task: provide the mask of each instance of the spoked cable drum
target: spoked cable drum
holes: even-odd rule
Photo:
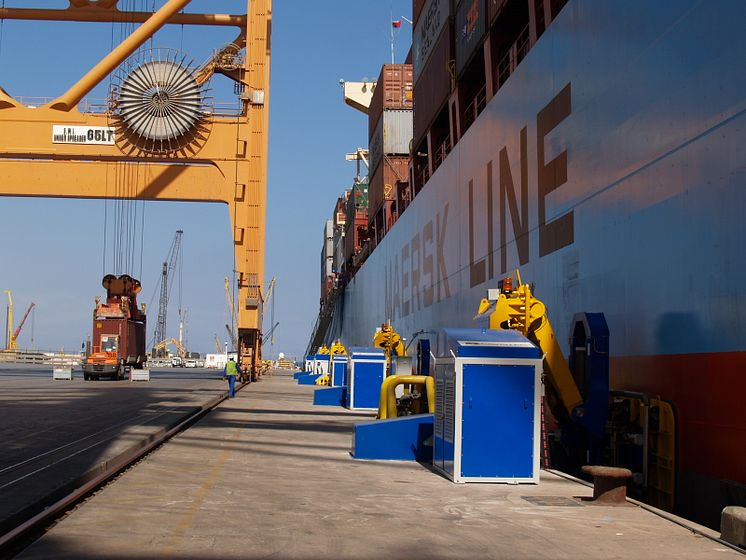
[[[135,150],[156,155],[166,155],[184,151],[195,152],[199,149],[200,139],[204,139],[209,131],[207,116],[209,112],[206,103],[206,84],[197,82],[195,67],[176,51],[168,49],[152,49],[137,54],[126,62],[116,75],[110,98],[111,110],[110,114],[118,133],[118,141],[125,152]]]

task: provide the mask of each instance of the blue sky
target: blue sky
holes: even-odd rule
[[[266,281],[276,276],[274,319],[279,322],[273,346],[264,350],[299,357],[305,349],[319,306],[319,263],[324,219],[330,218],[336,198],[351,184],[356,168],[344,158],[345,153],[367,144],[367,117],[343,105],[339,78],[350,81],[377,77],[381,64],[390,61],[389,29],[391,16],[411,18],[411,0],[325,0],[313,3],[297,0],[274,0],[274,6],[267,222]],[[103,270],[109,271],[113,250],[111,239],[113,201],[0,197],[0,290],[11,289],[15,300],[16,325],[31,300],[36,303],[33,328],[35,348],[77,350],[90,332],[94,296],[105,294],[100,284]],[[213,352],[215,335],[225,341],[227,316],[223,280],[231,272],[233,257],[227,206],[217,204],[147,202],[144,206],[144,244],[136,249],[136,276],[140,274],[139,257],[142,253],[142,302],[151,302],[148,335],[150,339],[157,314],[157,280],[176,229],[184,229],[181,304],[187,311],[187,340],[191,351]],[[63,92],[109,51],[126,31],[120,25],[3,21],[0,33],[0,85],[15,97],[53,97]],[[198,63],[235,36],[235,29],[170,26],[157,34],[152,46],[181,49]],[[245,13],[246,3],[240,0],[192,0],[187,12]],[[66,7],[67,0],[5,0],[5,7]],[[396,39],[396,62],[403,62],[411,42],[411,27],[405,22]],[[212,84],[215,101],[232,101],[232,85],[220,76]],[[120,8],[144,9],[162,5],[164,0],[120,0]],[[177,336],[177,296],[174,290],[167,324],[168,336]],[[31,322],[18,339],[21,348],[31,346]],[[90,95],[104,99],[107,82]],[[5,293],[3,297],[2,324],[5,318]],[[264,323],[269,328],[269,309]],[[105,224],[109,232],[104,245]]]

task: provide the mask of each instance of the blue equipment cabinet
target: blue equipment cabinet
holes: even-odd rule
[[[300,376],[307,374],[312,373],[314,368],[314,355],[307,355],[305,358],[304,367],[303,371],[299,371],[293,374],[294,379],[298,380]]]
[[[316,354],[315,356],[313,373],[317,375],[325,375],[329,373],[329,366],[330,354]]]
[[[354,347],[349,349],[348,364],[348,374],[349,386],[347,391],[345,404],[346,408],[357,410],[377,410],[379,406],[380,389],[385,375],[386,362],[384,352],[377,348],[370,348]]]
[[[335,387],[344,387],[347,383],[347,375],[348,359],[347,355],[341,355],[337,354],[332,356],[332,371],[330,375],[330,386]]]
[[[433,466],[455,482],[486,482],[539,483],[540,405],[542,362],[541,350],[519,333],[512,331],[473,329],[445,329],[445,347],[435,361],[436,399],[434,422],[434,441]]]

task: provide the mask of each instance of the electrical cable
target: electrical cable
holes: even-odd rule
[[[2,45],[3,39],[4,23],[4,19],[0,18],[0,58],[2,55]],[[0,3],[0,8],[5,8],[5,0],[2,0],[1,5]]]

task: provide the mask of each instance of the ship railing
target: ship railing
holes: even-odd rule
[[[527,25],[521,32],[516,40],[515,45],[516,66],[525,58],[528,53],[530,49],[530,35],[529,26]]]
[[[479,115],[484,109],[486,106],[486,84],[478,91],[470,102],[466,107],[462,124],[461,134],[463,134],[476,120]]]
[[[420,188],[424,187],[424,186],[429,179],[430,176],[429,171],[429,167],[425,164],[418,175],[418,182],[420,186]]]
[[[434,168],[437,169],[443,162],[451,150],[451,145],[450,136],[447,136],[443,142],[436,148],[434,156]]]
[[[530,36],[529,27],[527,24],[519,34],[514,42],[508,49],[496,66],[495,91],[499,90],[504,84],[520,62],[523,60],[530,49]]]

